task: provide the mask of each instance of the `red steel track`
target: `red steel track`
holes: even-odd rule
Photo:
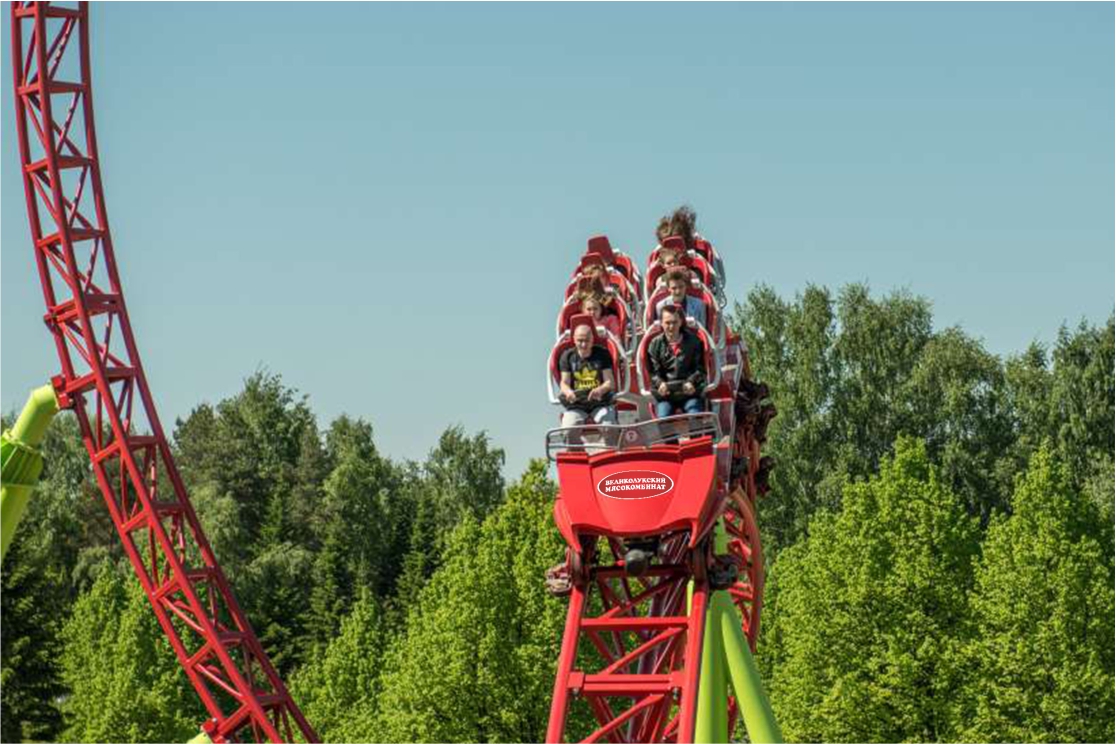
[[[46,307],[45,321],[53,336],[63,372],[52,380],[61,405],[74,409],[95,476],[127,554],[182,667],[212,718],[203,727],[213,740],[317,741],[316,735],[291,698],[236,601],[200,525],[177,470],[147,384],[127,314],[108,225],[96,143],[91,92],[88,5],[83,2],[73,6],[34,2],[12,4],[12,50],[19,146],[31,233]]]

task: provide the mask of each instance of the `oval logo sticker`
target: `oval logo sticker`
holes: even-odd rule
[[[596,486],[599,493],[607,497],[626,500],[631,500],[651,498],[663,495],[672,490],[674,484],[670,477],[657,471],[633,470],[620,472],[602,478]]]

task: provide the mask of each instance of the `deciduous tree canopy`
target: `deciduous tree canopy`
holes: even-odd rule
[[[836,292],[812,285],[790,300],[760,285],[736,308],[733,323],[749,344],[753,372],[769,385],[780,415],[769,426],[766,448],[779,462],[759,511],[769,575],[758,658],[784,732],[790,739],[868,741],[925,740],[1085,741],[1113,739],[1113,515],[1114,325],[1065,327],[1050,348],[1038,344],[1002,360],[959,328],[935,329],[928,300],[903,293],[876,296],[853,284]],[[542,573],[563,555],[550,510],[556,486],[538,461],[507,487],[503,451],[484,433],[449,426],[423,462],[395,462],[379,450],[371,422],[343,415],[320,428],[308,401],[271,373],[256,373],[227,400],[200,404],[174,428],[176,459],[208,537],[255,629],[310,719],[327,741],[532,741],[543,737],[566,604],[545,594]],[[46,471],[3,568],[2,731],[3,740],[178,741],[192,737],[205,717],[119,548],[72,416],[61,415],[45,441]]]

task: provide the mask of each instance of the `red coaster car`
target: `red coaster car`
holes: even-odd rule
[[[551,430],[547,436],[547,457],[557,462],[560,490],[554,509],[556,523],[565,540],[576,551],[582,551],[582,538],[606,536],[625,538],[662,535],[687,531],[691,548],[706,534],[724,507],[724,488],[718,488],[716,449],[722,438],[718,417],[711,413],[669,417],[626,426],[582,426]]]

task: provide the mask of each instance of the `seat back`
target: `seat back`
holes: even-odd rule
[[[715,262],[716,251],[711,243],[703,238],[695,237],[694,246],[693,250],[705,259],[711,265]]]
[[[723,345],[722,321],[716,300],[713,295],[704,285],[696,284],[687,289],[687,295],[699,299],[705,307],[706,315],[704,326],[710,333],[714,340],[715,345],[719,347]],[[653,292],[646,302],[644,313],[644,327],[648,328],[658,321],[656,314],[656,308],[660,302],[670,296],[669,288],[665,287],[660,287]]]
[[[620,273],[625,276],[638,292],[642,292],[642,278],[639,271],[631,257],[622,252],[613,250],[607,236],[601,235],[589,239],[585,255],[595,254],[601,256],[605,261],[606,265],[613,267]]]
[[[606,291],[611,291],[622,299],[630,306],[639,300],[634,286],[628,279],[615,269],[609,267],[605,276],[607,282]],[[592,279],[582,274],[580,268],[575,272],[565,291],[565,298],[568,299],[579,291],[592,288]]]
[[[634,342],[634,318],[631,310],[627,304],[617,296],[612,295],[609,307],[615,311],[621,333],[619,337],[625,350],[630,350]],[[581,313],[581,303],[576,296],[570,296],[558,314],[556,329],[556,336],[560,338],[564,331],[572,329],[572,319]]]
[[[706,259],[693,251],[679,254],[679,265],[686,267],[704,284],[708,287],[715,286],[717,279],[716,273]],[[659,262],[659,257],[663,246],[658,246],[651,255],[646,273],[645,295],[652,293],[661,278],[669,269]]]
[[[652,252],[652,258],[645,273],[645,285],[644,290],[645,298],[653,292],[657,287],[664,274],[668,271],[670,267],[663,266],[659,261],[659,248]],[[686,254],[680,254],[679,266],[680,265],[689,269],[691,264]]]
[[[665,251],[670,251],[678,255],[678,264],[689,269],[708,287],[713,287],[716,281],[716,275],[707,259],[695,251],[687,249],[684,240],[676,235],[664,239],[650,254],[645,275],[646,280],[644,290],[645,297],[653,292],[662,276],[669,269],[661,264],[660,255]]]

